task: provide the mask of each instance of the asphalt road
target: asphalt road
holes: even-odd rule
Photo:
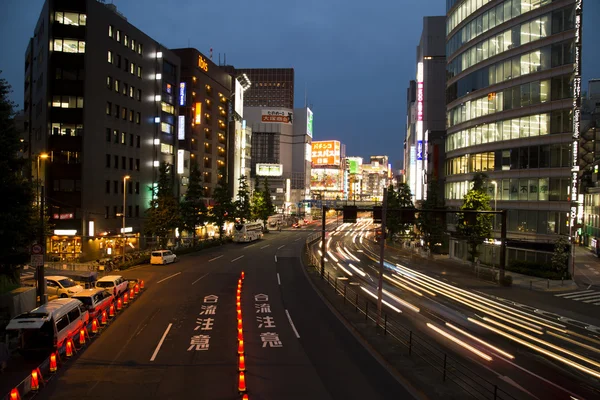
[[[246,273],[242,294],[242,309],[246,358],[246,382],[251,399],[367,399],[414,398],[411,394],[372,357],[320,299],[307,280],[298,258],[308,234],[304,229],[269,233],[264,239],[249,245],[233,244],[182,257],[180,263],[164,266],[146,266],[124,272],[124,276],[145,279],[147,291],[98,338],[55,376],[37,397],[43,399],[142,399],[179,399],[183,398],[238,399],[237,372],[237,343],[235,297],[237,281],[242,270]]]
[[[499,318],[519,314],[517,325],[533,321],[535,325],[539,320],[524,319],[531,315],[564,324],[569,333],[560,334],[571,338],[560,340],[547,331],[539,338],[557,346],[548,348],[563,355],[566,350],[598,362],[598,349],[582,348],[578,343],[595,344],[597,337],[581,327],[550,314],[542,314],[535,308],[527,307],[527,302],[520,304],[502,301],[502,314],[494,313],[472,296],[484,295],[472,290],[460,300],[456,301],[454,289],[448,288],[441,278],[436,283],[421,278],[413,272],[423,268],[417,263],[407,263],[403,260],[399,263],[411,267],[404,275],[404,284],[420,282],[414,288],[438,290],[437,295],[417,295],[399,286],[390,284],[386,279],[383,287],[401,298],[419,307],[420,311],[414,312],[385,295],[386,299],[403,310],[400,320],[405,327],[434,342],[489,381],[498,384],[519,398],[531,397],[536,398],[596,398],[600,393],[598,381],[590,377],[527,348],[483,329],[467,321],[467,317],[479,318],[484,315]],[[359,225],[348,225],[338,232],[330,235],[327,269],[334,276],[345,276],[367,288],[376,288],[378,249],[369,239],[358,240],[356,229]],[[427,322],[446,329],[446,321],[469,331],[476,336],[514,355],[515,360],[509,360],[495,352],[492,362],[486,362],[474,354],[446,340],[426,326]],[[488,354],[490,349],[462,336],[462,340]],[[568,352],[566,357],[581,362],[582,358],[574,358]],[[478,311],[473,311],[469,304],[479,306]],[[362,278],[356,268],[367,274]],[[597,370],[597,364],[592,364],[592,369]],[[583,336],[591,338],[592,342],[588,342]],[[391,275],[390,270],[386,268],[386,275]],[[392,256],[391,252],[386,252],[386,257]],[[492,303],[500,300],[489,298]],[[510,324],[514,323],[507,320],[502,322]],[[332,259],[331,254],[339,260]]]

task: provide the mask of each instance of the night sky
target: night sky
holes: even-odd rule
[[[115,0],[117,7],[133,25],[164,45],[171,48],[194,47],[207,55],[212,46],[215,64],[226,53],[228,63],[240,68],[291,67],[295,69],[295,103],[298,108],[304,105],[305,87],[308,93],[308,102],[314,112],[314,140],[338,139],[346,144],[347,155],[367,157],[371,155],[388,155],[393,163],[401,161],[406,117],[406,87],[416,74],[415,54],[422,27],[422,16],[445,15],[445,0],[381,0],[368,2],[353,0],[309,0],[286,2],[269,0],[255,1],[140,0]],[[0,19],[0,66],[1,74],[13,87],[13,100],[21,107],[23,103],[24,56],[28,40],[32,34],[44,0],[2,0]],[[585,90],[589,78],[600,78],[600,46],[596,43],[600,35],[600,0],[585,0],[584,5],[584,20],[583,81]]]

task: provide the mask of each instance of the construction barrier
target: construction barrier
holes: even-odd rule
[[[18,400],[31,397],[31,393],[35,393],[45,386],[46,382],[43,377],[44,374],[51,379],[61,366],[65,364],[69,358],[72,358],[78,351],[82,351],[86,341],[92,339],[88,333],[90,330],[94,335],[99,332],[97,318],[91,318],[88,324],[75,333],[64,342],[60,348],[50,354],[37,368],[33,369],[29,375],[15,387],[5,396],[0,399]],[[134,300],[134,293],[139,295],[143,290],[145,286],[143,281],[139,281],[130,289],[131,298],[128,298],[129,291],[117,298],[117,306],[115,311],[114,302],[111,306],[109,312],[112,321],[116,319],[117,313],[123,309],[123,304],[127,304]],[[107,328],[108,324],[107,311],[105,308],[100,317],[102,326]],[[66,356],[66,358],[61,359],[61,356]]]

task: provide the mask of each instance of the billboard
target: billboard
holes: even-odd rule
[[[289,111],[283,110],[261,110],[261,123],[275,123],[292,124],[293,120],[293,113]]]
[[[343,175],[344,171],[340,169],[328,168],[321,169],[311,169],[311,180],[310,187],[312,191],[318,190],[337,191],[342,191],[343,185]]]
[[[312,142],[312,152],[311,157],[313,166],[340,165],[340,152],[341,146],[339,141],[318,141],[316,142]]]
[[[181,115],[179,115],[178,118],[178,140],[185,140],[185,116]]]
[[[311,162],[312,160],[312,147],[310,143],[306,143],[305,146],[305,161]]]
[[[283,165],[281,164],[271,164],[257,163],[256,166],[256,174],[259,176],[282,176],[283,172]]]
[[[307,135],[312,138],[313,136],[313,113],[307,106]]]
[[[179,174],[183,174],[184,172],[185,151],[181,149],[178,149],[177,154],[177,173]]]
[[[179,105],[181,106],[185,106],[186,98],[186,84],[185,82],[181,82],[180,84],[179,97]]]
[[[235,80],[235,90],[234,97],[235,111],[242,119],[243,117],[243,98],[244,92],[240,83],[236,78]]]
[[[361,171],[362,162],[362,158],[358,157],[347,157],[348,166],[349,172],[349,174],[359,174]]]
[[[195,103],[194,114],[194,123],[197,124],[201,124],[201,117],[202,107],[202,103],[198,102]]]

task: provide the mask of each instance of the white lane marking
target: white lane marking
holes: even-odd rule
[[[301,239],[301,237],[298,238],[293,241],[297,241]]]
[[[168,333],[172,326],[172,323],[170,323],[166,329],[154,352],[151,358],[150,357],[150,361],[154,361],[165,339]]]
[[[192,283],[192,285],[193,285],[198,282],[198,281],[202,279],[209,274],[207,273],[205,274]]]
[[[579,296],[580,294],[592,292],[595,290],[583,290],[585,291],[572,292],[560,294],[557,294],[554,296],[559,297],[564,297],[575,296]]]
[[[264,246],[259,249],[263,249],[270,246],[270,244],[268,244]]]
[[[278,272],[277,275],[278,284],[281,285],[280,276]]]
[[[210,262],[211,262],[220,258],[224,256],[222,255],[220,255],[218,256],[208,260]]]
[[[277,259],[277,255],[275,255],[274,258],[275,258],[275,262],[279,261]]]
[[[240,256],[230,261],[233,262],[234,262],[244,257],[244,255]]]
[[[284,247],[286,245],[282,245],[277,248],[278,250]]]
[[[181,274],[181,272],[177,272],[179,273],[176,273],[161,280],[157,282],[157,284],[167,280],[176,276],[180,274]]]
[[[285,312],[289,321],[290,324],[295,334],[298,339],[300,338],[300,336],[295,326],[287,309],[285,309]]]

